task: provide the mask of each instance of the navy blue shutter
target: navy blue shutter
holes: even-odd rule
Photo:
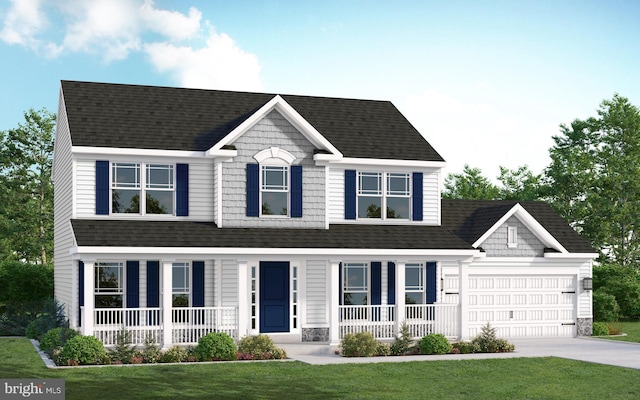
[[[302,194],[302,165],[291,165],[291,181],[290,204],[291,202],[290,216],[293,218],[301,218],[302,216],[303,197]]]
[[[343,305],[343,267],[342,263],[339,263],[339,283],[338,281],[339,287],[339,305]]]
[[[246,216],[253,217],[259,217],[259,164],[247,164],[246,175]]]
[[[345,190],[344,194],[345,206],[345,219],[355,220],[356,218],[357,203],[356,190],[356,170],[345,170]]]
[[[84,273],[85,275],[84,269],[84,265],[83,261],[79,261],[78,264],[79,268],[78,275],[79,282],[78,289],[78,302],[79,306],[78,313],[78,325],[82,327],[82,314],[80,308],[84,306]]]
[[[189,164],[176,164],[176,216],[189,216]]]
[[[109,215],[110,208],[109,201],[110,182],[109,179],[109,161],[97,160],[95,167],[96,180],[95,184],[96,205],[95,203],[96,215]]]
[[[436,262],[426,262],[426,285],[425,300],[426,304],[432,304],[436,302]]]
[[[126,261],[126,308],[139,308],[139,261]]]
[[[423,174],[419,172],[414,172],[412,179],[412,219],[415,221],[423,221]]]
[[[382,287],[381,272],[381,262],[371,262],[371,305],[381,305],[381,291]]]
[[[204,261],[193,261],[192,266],[192,301],[193,307],[204,307],[205,287],[204,276],[205,274]]]
[[[147,307],[152,308],[159,307],[160,295],[160,270],[159,261],[147,261]]]
[[[392,305],[396,303],[395,288],[396,284],[395,283],[396,278],[395,273],[395,263],[391,262],[388,262],[388,304]]]

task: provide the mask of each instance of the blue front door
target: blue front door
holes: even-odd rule
[[[289,332],[290,306],[289,271],[289,262],[260,262],[260,333],[285,332]]]

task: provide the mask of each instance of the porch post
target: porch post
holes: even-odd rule
[[[395,332],[396,336],[400,337],[401,326],[405,321],[406,317],[405,296],[405,277],[406,261],[396,261],[395,264],[396,264],[395,269],[396,275],[395,280],[396,286],[395,290],[396,294],[396,309]]]
[[[248,261],[237,261],[238,265],[238,323],[237,327],[238,331],[237,333],[238,337],[236,339],[238,340],[248,334],[248,322],[250,318],[249,311],[250,306],[248,300],[248,289],[250,285],[250,281],[248,279]]]
[[[329,307],[329,345],[338,345],[340,342],[340,331],[339,326],[340,320],[339,316],[340,310],[339,311],[340,297],[340,281],[339,277],[341,272],[340,269],[340,261],[336,260],[330,260],[328,268],[329,288],[329,299],[328,303]]]
[[[163,332],[163,337],[162,348],[168,348],[172,346],[173,321],[172,320],[172,275],[173,261],[162,260],[162,310]]]
[[[84,260],[84,305],[82,315],[82,335],[91,336],[94,334],[94,320],[95,298],[94,294],[95,290],[95,260]]]
[[[458,317],[459,323],[459,334],[460,340],[469,340],[469,335],[468,321],[469,313],[468,309],[469,303],[468,293],[469,283],[469,273],[468,269],[470,263],[462,260],[459,264],[459,296],[458,294],[459,302],[459,313]]]

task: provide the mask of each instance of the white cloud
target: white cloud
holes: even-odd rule
[[[260,67],[256,56],[242,50],[234,40],[225,33],[216,33],[208,21],[202,22],[202,13],[194,7],[189,8],[188,14],[157,8],[152,0],[13,0],[5,15],[0,32],[0,40],[13,45],[24,46],[39,54],[56,57],[66,54],[87,54],[99,57],[106,63],[127,58],[133,52],[142,52],[147,55],[152,66],[162,73],[168,73],[180,85],[192,87],[243,90],[263,90],[260,78]],[[59,42],[45,41],[39,38],[55,36],[60,35]]]

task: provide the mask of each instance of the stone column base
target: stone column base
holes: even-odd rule
[[[329,328],[302,328],[302,342],[329,342]]]
[[[580,336],[592,336],[592,332],[593,320],[592,318],[578,318],[577,321],[577,335]]]

